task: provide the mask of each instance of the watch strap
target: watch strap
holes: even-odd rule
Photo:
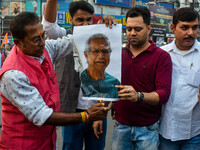
[[[144,101],[144,94],[142,92],[138,92],[138,101],[136,102],[140,103]]]

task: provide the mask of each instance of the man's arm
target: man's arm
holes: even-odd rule
[[[51,23],[55,23],[56,22],[57,8],[57,0],[47,0],[46,3],[44,12],[44,16],[45,20]]]
[[[7,98],[11,103],[21,111],[28,120],[38,126],[41,126],[52,113],[54,111],[46,105],[38,91],[35,87],[31,86],[30,82],[27,76],[23,73],[17,70],[10,70],[6,72],[5,72],[2,77],[0,81],[0,90],[3,96]]]
[[[58,25],[56,22],[57,10],[57,0],[47,0],[46,3],[44,12],[44,16],[42,22],[44,31],[47,33],[49,39],[55,39],[60,38],[66,35],[66,30]]]
[[[35,125],[40,126],[48,124],[51,125],[66,125],[74,123],[81,122],[82,121],[82,117],[80,113],[74,113],[70,114],[67,113],[53,112],[53,110],[47,106],[42,97],[38,91],[34,86],[31,86],[30,82],[27,76],[23,73],[17,70],[10,70],[6,72],[5,72],[0,81],[0,90],[3,95],[16,107],[20,110],[29,121],[34,123]],[[104,119],[106,116],[106,112],[104,111],[104,107],[103,103],[99,103],[95,105],[94,105],[88,109],[89,116],[90,114],[89,120],[97,120]]]
[[[73,48],[72,37],[72,35],[67,35],[69,36],[64,36],[61,38],[56,39],[58,40],[46,40],[45,43],[45,47],[50,57],[53,64],[54,64],[61,59],[65,57],[71,52],[72,52]]]
[[[119,88],[120,90],[118,93],[119,98],[120,96],[120,100],[130,100],[134,102],[138,102],[139,101],[139,97],[138,92],[135,91],[134,87],[133,87],[129,85],[116,85],[116,88]],[[144,96],[144,101],[142,102],[148,104],[153,105],[157,105],[159,102],[159,97],[158,93],[154,92],[147,93],[143,92]]]
[[[59,125],[63,126],[64,125],[68,125],[70,124],[82,122],[82,118],[80,113],[67,113],[57,112],[53,112],[49,118],[48,118],[44,124],[45,125]],[[92,105],[87,111],[89,115],[89,121],[101,120],[105,118],[108,110],[111,108],[107,107],[106,106],[107,111],[104,110],[104,103],[99,103]]]
[[[170,95],[171,87],[172,69],[172,62],[169,54],[166,55],[166,52],[165,55],[161,57],[158,63],[156,71],[155,84],[156,90],[148,93],[140,91],[141,92],[144,94],[144,98],[142,103],[145,103],[151,105],[163,104],[166,103]],[[139,93],[135,91],[134,87],[133,87],[129,85],[118,85],[115,87],[120,89],[119,93],[118,91],[118,96],[119,96],[121,100],[130,100],[134,102],[138,102],[139,100]]]

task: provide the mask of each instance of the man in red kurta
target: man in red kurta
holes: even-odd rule
[[[66,125],[81,122],[86,122],[90,120],[100,120],[105,118],[106,114],[104,106],[102,103],[96,104],[89,108],[87,112],[75,113],[65,113],[57,112],[60,110],[59,91],[56,75],[53,68],[53,63],[63,57],[70,53],[73,46],[72,42],[71,35],[57,40],[45,41],[45,33],[39,21],[38,17],[35,13],[23,12],[17,15],[11,24],[11,31],[14,38],[15,45],[6,60],[0,72],[0,87],[2,103],[2,121],[3,121],[0,140],[0,149],[19,150],[47,150],[56,149],[56,134],[55,125]]]

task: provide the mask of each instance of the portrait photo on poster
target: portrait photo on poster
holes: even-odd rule
[[[120,85],[121,77],[121,40],[122,26],[121,24],[113,25],[111,29],[107,27],[103,24],[97,24],[99,25],[79,26],[75,26],[73,32],[73,39],[75,48],[79,58],[81,71],[80,79],[81,77],[81,82],[82,100],[97,100],[101,99],[104,101],[114,101],[119,100],[118,95],[118,89],[114,85]]]

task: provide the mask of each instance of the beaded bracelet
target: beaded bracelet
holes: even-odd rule
[[[89,114],[86,112],[81,112],[82,122],[86,123],[87,122],[89,121]]]

